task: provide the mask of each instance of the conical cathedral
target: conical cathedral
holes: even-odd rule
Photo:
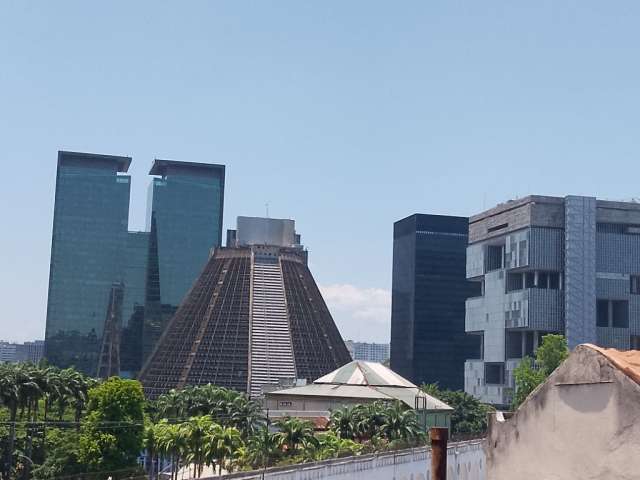
[[[307,252],[300,243],[293,220],[247,217],[238,217],[237,229],[227,231],[227,247],[217,248],[164,331],[139,376],[147,395],[154,398],[172,388],[209,383],[246,392],[257,397],[274,386],[300,379],[312,381],[352,360],[307,265]]]

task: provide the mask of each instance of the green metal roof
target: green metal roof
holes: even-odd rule
[[[286,389],[267,393],[266,395],[314,397],[323,397],[370,400],[397,400],[401,401],[410,407],[431,411],[438,410],[453,410],[449,405],[421,391],[418,387],[383,365],[379,363],[359,361],[353,361],[305,386]]]

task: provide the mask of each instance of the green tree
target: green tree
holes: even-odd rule
[[[517,409],[533,390],[539,385],[544,382],[549,375],[568,357],[569,352],[566,340],[562,335],[554,334],[549,334],[542,337],[542,343],[536,351],[536,359],[534,363],[530,357],[525,357],[514,370],[515,386],[515,390],[512,402],[512,410]]]
[[[382,401],[377,401],[360,406],[360,421],[358,427],[358,431],[360,435],[360,440],[369,440],[379,436],[383,425],[385,424],[388,411],[386,402]]]
[[[264,424],[264,419],[260,405],[249,399],[245,394],[240,394],[231,399],[226,405],[229,425],[238,429],[241,433],[244,439],[248,438],[251,434],[255,433],[260,426]]]
[[[137,467],[137,458],[143,446],[144,417],[143,413],[144,397],[140,383],[133,380],[127,380],[113,377],[88,391],[88,404],[86,417],[83,423],[80,441],[80,460],[89,466],[90,470],[99,471],[119,470]]]
[[[413,409],[406,408],[401,402],[397,401],[387,407],[385,419],[380,431],[381,435],[391,442],[396,442],[403,444],[411,445],[424,439],[424,433],[419,424],[416,413]]]
[[[20,399],[20,394],[18,386],[16,370],[13,366],[3,363],[0,367],[0,403],[9,410],[9,420],[10,424],[9,431],[9,436],[6,449],[4,453],[4,459],[2,472],[4,478],[8,478],[12,475],[15,438],[15,433],[16,429],[15,425]]]
[[[336,458],[340,457],[358,455],[364,449],[361,444],[349,439],[342,438],[333,431],[317,435],[317,443],[313,444],[308,444],[304,449],[302,455],[303,460],[308,461],[319,461],[331,458]]]
[[[534,368],[534,360],[526,355],[514,370],[515,390],[512,402],[512,409],[516,409],[537,386],[544,382],[546,376],[542,370]]]
[[[205,443],[209,440],[207,438],[213,427],[213,423],[210,416],[207,415],[203,416],[190,418],[188,422],[184,423],[183,425],[187,439],[187,461],[194,464],[194,475],[197,479],[202,475],[202,471],[206,461],[206,447]]]
[[[278,436],[279,445],[288,456],[294,456],[299,452],[300,448],[308,444],[316,443],[313,424],[309,421],[305,421],[298,418],[289,417],[285,417],[274,422],[274,425],[279,429]]]
[[[536,351],[536,361],[544,375],[547,376],[551,374],[569,355],[569,351],[565,337],[557,334],[547,334],[542,337],[542,343]]]
[[[246,451],[247,459],[248,463],[254,467],[264,468],[272,466],[281,455],[281,452],[278,435],[269,431],[268,427],[264,426],[259,429],[249,438]]]
[[[493,408],[480,402],[479,400],[463,391],[440,389],[437,384],[425,384],[420,388],[427,394],[442,401],[454,409],[451,415],[451,430],[453,435],[477,435],[482,434],[486,431],[487,425],[487,415]]]
[[[171,479],[176,479],[181,464],[187,448],[188,441],[186,431],[181,424],[169,424],[165,419],[158,423],[156,432],[158,448],[164,458],[168,458],[171,464]]]
[[[45,448],[47,455],[43,463],[34,468],[33,473],[34,480],[51,480],[80,473],[86,470],[85,466],[81,464],[79,460],[80,451],[80,435],[74,430],[63,430],[54,428],[47,431],[45,443]]]
[[[360,437],[360,428],[365,422],[362,421],[366,416],[363,411],[363,406],[359,405],[352,406],[344,406],[336,409],[331,412],[330,421],[330,429],[337,434],[340,438],[353,440]]]
[[[157,425],[148,421],[145,425],[143,436],[143,447],[147,454],[146,457],[146,469],[151,480],[155,479],[155,471],[159,449],[159,444],[158,433],[159,429]]]
[[[240,432],[235,427],[224,427],[218,424],[213,424],[209,430],[205,438],[205,443],[207,447],[206,455],[209,463],[215,463],[218,467],[219,474],[222,474],[222,469],[230,470],[241,449],[244,445]]]

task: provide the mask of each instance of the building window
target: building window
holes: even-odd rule
[[[597,314],[596,323],[597,327],[609,327],[608,316],[608,307],[609,303],[608,300],[597,300]]]
[[[506,291],[509,292],[513,291],[522,290],[524,285],[524,281],[522,273],[508,273],[507,277],[506,286]]]
[[[640,295],[640,275],[631,275],[630,278],[630,293],[636,295]]]
[[[525,288],[534,288],[535,284],[535,273],[533,272],[526,272],[525,277]]]
[[[545,272],[539,272],[538,275],[538,288],[544,288],[544,289],[548,288],[548,281],[549,275]]]
[[[504,384],[504,363],[485,363],[485,385],[500,385]]]
[[[519,259],[518,266],[523,266],[528,263],[527,254],[527,241],[522,239],[519,243]]]
[[[597,302],[597,313],[596,324],[598,327],[629,328],[629,304],[627,300],[613,300],[599,299]]]
[[[507,331],[505,341],[506,339],[506,351],[508,359],[518,358],[522,358],[522,336],[523,332],[519,331]]]
[[[612,313],[612,319],[611,323],[613,327],[618,328],[629,328],[629,314],[628,301],[624,300],[613,300],[611,309]]]
[[[486,271],[488,272],[504,268],[505,246],[503,245],[488,245],[486,252]]]

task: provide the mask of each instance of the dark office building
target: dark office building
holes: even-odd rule
[[[125,261],[123,253],[126,249],[130,184],[130,177],[121,174],[127,172],[131,159],[126,157],[68,152],[59,152],[57,171],[46,327],[45,354],[50,363],[63,367],[73,365],[88,373],[95,373],[100,340],[107,313],[113,283],[123,279]]]
[[[220,245],[224,186],[224,166],[162,160],[154,161],[150,174],[157,177],[151,183],[148,210],[149,223],[154,227],[148,232],[128,232],[130,177],[124,175],[131,161],[129,157],[59,152],[47,319],[45,355],[52,364],[62,367],[74,366],[89,374],[120,372],[124,376],[134,376],[141,367],[145,356],[159,336],[165,321],[172,315],[206,263],[210,250]]]
[[[437,382],[441,387],[462,390],[464,386],[464,363],[467,358],[476,358],[480,346],[477,338],[465,335],[465,299],[474,295],[476,287],[466,280],[466,249],[468,238],[468,219],[464,217],[416,214],[394,223],[391,347],[391,368],[416,384]]]

